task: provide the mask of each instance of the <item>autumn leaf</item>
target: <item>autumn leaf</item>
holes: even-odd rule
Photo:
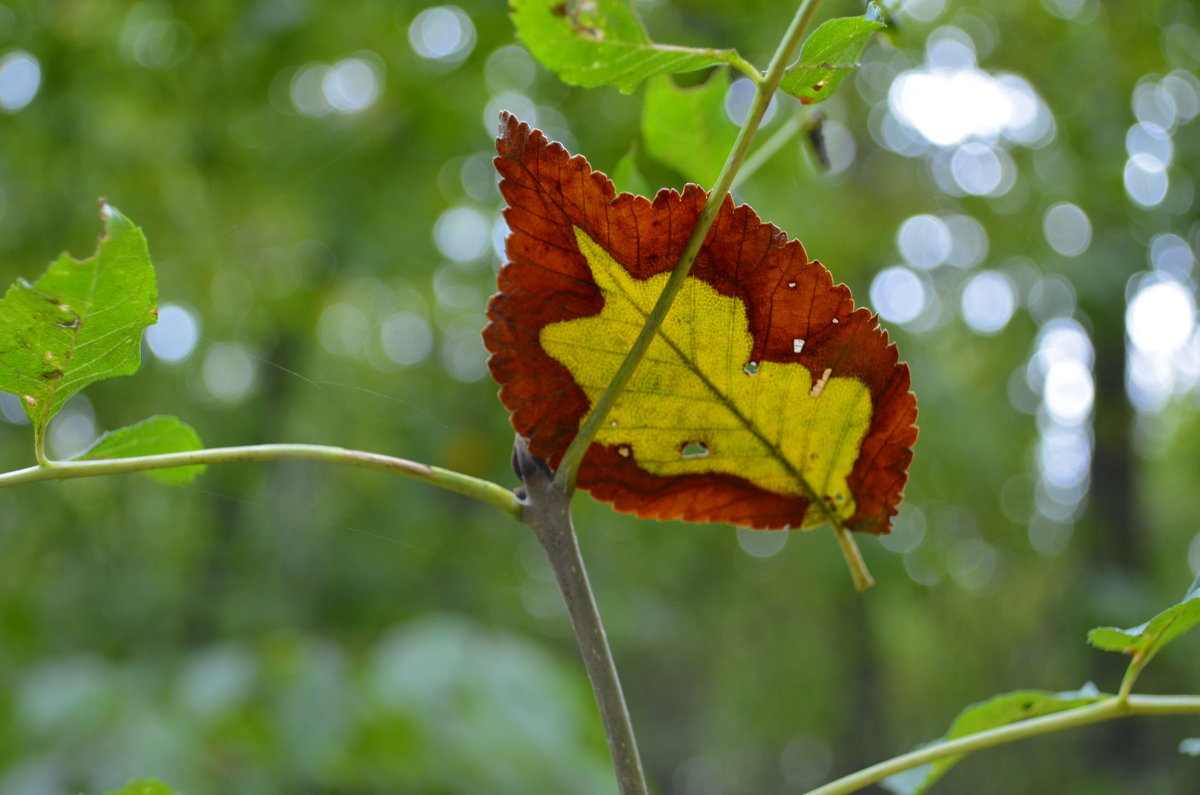
[[[908,371],[869,309],[855,308],[849,290],[777,227],[762,223],[752,209],[726,200],[663,327],[583,459],[576,484],[621,510],[648,517],[724,522],[760,528],[810,527],[825,523],[827,511],[852,530],[887,533],[902,496],[916,435],[916,408]],[[606,176],[506,112],[502,117],[497,159],[510,234],[497,294],[490,300],[484,337],[491,369],[517,432],[529,439],[530,450],[554,467],[625,356],[680,255],[708,195],[697,186],[660,191],[654,199],[617,193]],[[825,500],[827,508],[811,510],[814,498]]]

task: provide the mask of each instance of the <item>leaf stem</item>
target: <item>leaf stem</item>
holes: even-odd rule
[[[259,445],[213,448],[166,454],[95,460],[47,462],[40,465],[0,474],[0,488],[48,480],[59,480],[136,472],[185,466],[238,462],[258,462],[280,460],[303,460],[339,464],[405,475],[483,502],[518,520],[522,510],[522,504],[512,492],[493,482],[445,469],[395,457],[338,447],[306,444],[265,444]]]
[[[1200,715],[1200,696],[1159,696],[1143,695],[1124,698],[1112,696],[1095,703],[1048,715],[1037,717],[927,746],[866,768],[809,791],[806,795],[843,795],[857,791],[897,773],[945,758],[994,747],[1030,737],[1114,719],[1140,715]]]
[[[804,129],[807,119],[806,114],[800,113],[795,113],[752,153],[745,159],[744,163],[732,183],[731,190],[735,190],[776,154],[787,142]]]
[[[788,64],[801,44],[804,33],[812,19],[820,0],[803,0],[761,80],[757,83],[755,97],[730,153],[704,206],[679,260],[640,333],[614,377],[595,405],[560,461],[555,478],[556,484],[569,495],[574,491],[579,466],[596,433],[637,368],[662,324],[686,278],[749,150],[750,145]]]

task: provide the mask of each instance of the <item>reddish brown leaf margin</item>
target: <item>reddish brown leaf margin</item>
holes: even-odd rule
[[[547,324],[598,314],[604,301],[576,244],[573,227],[581,228],[639,280],[673,269],[708,196],[699,186],[687,185],[682,193],[663,188],[652,200],[617,191],[606,176],[510,114],[502,113],[495,162],[506,207],[508,262],[499,270],[499,292],[490,299],[484,341],[491,354],[489,366],[516,431],[528,439],[531,451],[555,468],[591,405],[566,368],[540,348],[538,333]],[[915,396],[910,392],[910,372],[873,313],[854,306],[848,287],[834,284],[829,271],[774,225],[763,223],[752,208],[726,199],[690,274],[745,303],[754,343],[752,360],[804,364],[818,379],[827,367],[840,377],[855,377],[866,385],[874,406],[871,425],[848,481],[858,506],[846,527],[860,532],[887,533],[901,501],[917,433]],[[649,518],[723,522],[765,529],[799,525],[809,505],[806,499],[767,492],[746,479],[724,474],[661,476],[649,474],[612,447],[594,443],[582,462],[577,484],[618,509]],[[799,357],[792,348],[795,337],[807,340]]]

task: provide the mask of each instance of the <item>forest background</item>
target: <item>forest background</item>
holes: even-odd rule
[[[1200,11],[1188,0],[1113,5],[1090,0],[1017,0],[1005,4],[919,0],[893,4],[894,24],[871,45],[837,97],[819,107],[828,162],[822,166],[808,135],[814,112],[783,96],[759,140],[784,143],[734,194],[798,239],[884,321],[912,368],[922,427],[906,501],[892,537],[859,539],[878,586],[855,594],[830,533],[788,535],[635,520],[581,498],[576,519],[650,776],[663,793],[797,792],[940,735],[962,706],[1010,689],[1116,688],[1124,660],[1086,648],[1087,628],[1137,623],[1177,600],[1199,568],[1200,339],[1195,328],[1196,179],[1200,178]],[[0,4],[0,278],[33,277],[63,249],[88,256],[99,231],[95,200],[104,195],[145,229],[159,274],[160,312],[140,375],[98,384],[66,406],[51,428],[51,454],[68,457],[102,432],[160,412],[182,416],[210,446],[282,441],[334,444],[399,455],[506,482],[512,437],[478,338],[505,234],[490,160],[499,109],[510,109],[630,187],[675,187],[706,177],[694,164],[658,160],[639,129],[646,92],[570,88],[535,64],[516,41],[503,3],[266,1],[191,3],[64,0]],[[530,533],[469,500],[375,473],[287,463],[214,467],[193,486],[167,487],[133,475],[6,490],[0,520],[0,793],[27,795],[112,789],[133,776],[154,775],[187,792],[611,792],[612,778],[595,709],[554,582]],[[990,751],[955,768],[939,786],[950,792],[1034,792],[1184,792],[1198,762],[1174,752],[1195,721],[1140,718]],[[763,65],[790,10],[768,1],[660,0],[636,4],[657,41],[734,48]],[[1142,692],[1194,692],[1197,637],[1182,637],[1138,683]],[[30,434],[15,398],[0,395],[0,468],[32,464]],[[861,14],[860,3],[829,1],[823,14]],[[723,107],[738,117],[737,84]]]

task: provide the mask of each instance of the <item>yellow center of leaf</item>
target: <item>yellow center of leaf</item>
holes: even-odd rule
[[[722,295],[701,279],[688,278],[654,341],[596,437],[596,443],[614,446],[650,474],[665,476],[723,473],[743,478],[769,492],[806,498],[821,497],[839,519],[852,517],[856,506],[847,481],[871,422],[872,402],[864,383],[826,370],[815,377],[803,363],[750,362],[752,343],[745,306],[739,298]],[[542,348],[567,368],[593,405],[615,375],[670,276],[664,273],[643,281],[634,278],[586,233],[575,227],[576,241],[605,300],[601,314],[547,325],[539,332]],[[801,526],[813,527],[824,522],[823,513],[810,507]],[[797,339],[793,347],[799,360],[805,341]]]

